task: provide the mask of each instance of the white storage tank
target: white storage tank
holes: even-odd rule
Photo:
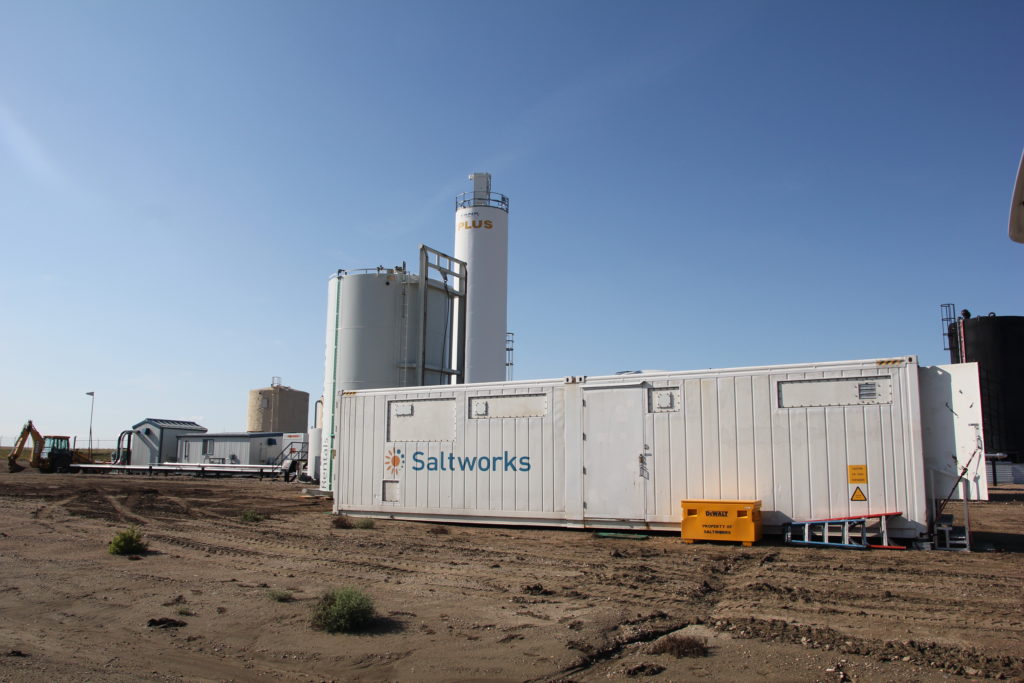
[[[415,363],[415,315],[418,305],[416,299],[416,277],[398,269],[382,269],[374,272],[352,273],[335,280],[335,288],[343,290],[341,304],[337,309],[337,328],[336,373],[339,390],[396,386],[405,386]]]
[[[454,322],[453,297],[443,283],[432,280],[425,293],[421,291],[421,276],[407,272],[404,266],[353,271],[340,270],[329,279],[327,325],[319,479],[324,490],[331,490],[333,453],[339,426],[336,419],[336,400],[339,392],[373,388],[414,386],[447,383],[448,375],[437,370],[451,365],[451,332]],[[425,317],[425,330],[422,336],[420,329]],[[426,316],[420,312],[423,305],[426,309]]]
[[[327,332],[326,345],[322,452],[320,481],[328,491],[332,470],[333,436],[336,431],[334,401],[337,392],[355,389],[406,386],[414,374],[418,350],[416,321],[418,309],[417,277],[406,272],[404,266],[350,271],[340,270],[330,278],[328,288]]]
[[[455,257],[466,262],[469,282],[466,303],[466,319],[465,342],[466,352],[464,381],[468,383],[500,381],[505,379],[506,368],[507,298],[508,263],[508,197],[491,192],[491,176],[487,173],[475,173],[468,176],[473,182],[473,191],[459,196],[456,200],[456,214]],[[455,338],[460,334],[456,329]]]
[[[309,432],[308,456],[305,475],[313,480],[318,477],[320,470],[320,464],[322,445],[322,429],[319,427],[311,427]]]

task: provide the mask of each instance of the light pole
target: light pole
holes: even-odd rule
[[[86,395],[91,397],[90,417],[89,428],[89,446],[90,458],[92,455],[93,446],[92,441],[92,432],[93,418],[95,398],[95,392],[91,391],[86,393]]]

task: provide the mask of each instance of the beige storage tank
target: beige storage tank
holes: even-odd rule
[[[247,420],[247,432],[307,432],[309,393],[280,385],[280,377],[274,377],[270,387],[252,390],[249,393]]]

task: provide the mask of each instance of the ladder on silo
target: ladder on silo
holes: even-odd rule
[[[784,539],[787,544],[854,549],[905,549],[900,545],[891,544],[887,529],[887,518],[902,514],[901,511],[877,514],[790,522],[784,526]]]

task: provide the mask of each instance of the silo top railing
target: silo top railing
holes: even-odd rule
[[[456,209],[477,206],[488,206],[501,209],[507,212],[509,209],[509,198],[504,195],[490,192],[486,193],[470,192],[460,193],[456,198]]]

